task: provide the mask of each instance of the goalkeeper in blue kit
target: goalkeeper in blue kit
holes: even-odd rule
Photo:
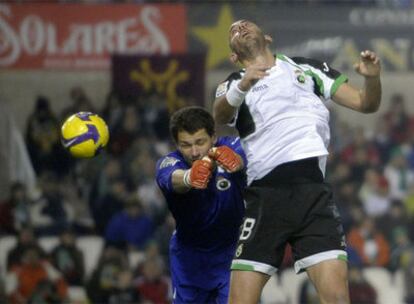
[[[178,150],[168,154],[157,162],[156,180],[166,199],[169,208],[176,221],[176,229],[170,241],[170,264],[174,303],[227,303],[230,277],[230,266],[234,255],[240,227],[244,214],[244,207],[242,192],[245,186],[245,169],[246,159],[238,137],[216,137],[213,117],[205,109],[198,107],[186,107],[173,114],[170,121],[170,132]]]

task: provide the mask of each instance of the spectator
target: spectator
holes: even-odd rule
[[[28,246],[22,254],[22,261],[20,265],[13,266],[7,276],[6,280],[8,283],[6,290],[10,303],[24,303],[28,302],[33,303],[54,303],[64,301],[67,297],[68,294],[67,285],[62,276],[50,263],[41,258],[41,254],[35,246]]]
[[[405,106],[405,101],[404,97],[400,94],[394,94],[391,98],[387,112],[383,116],[383,121],[390,126],[391,136],[393,142],[399,144],[403,143],[406,140],[409,123],[409,118],[408,113]]]
[[[362,259],[364,266],[373,266],[384,267],[388,265],[390,256],[390,249],[389,244],[385,238],[382,233],[378,232],[372,219],[367,216],[358,226],[352,229],[349,233],[347,237],[348,245],[353,247]]]
[[[22,261],[22,255],[26,248],[33,247],[37,248],[37,249],[43,259],[47,255],[40,246],[39,246],[35,237],[33,229],[30,227],[23,227],[19,232],[16,245],[8,252],[7,257],[7,270],[11,269],[15,266],[20,265]]]
[[[361,157],[357,154],[362,151],[366,151],[366,159],[368,164],[374,165],[378,164],[379,160],[379,156],[378,152],[375,147],[367,138],[362,128],[356,128],[353,132],[353,137],[351,143],[341,151],[341,156],[344,161],[352,165],[354,164],[358,164],[359,162],[358,158]]]
[[[91,210],[92,213],[96,212],[101,206],[95,204],[110,192],[111,184],[114,180],[123,178],[122,169],[122,165],[119,159],[115,158],[109,158],[103,165],[101,170],[98,171],[95,178],[91,180],[92,185],[91,186],[90,194]]]
[[[110,221],[106,230],[106,242],[116,246],[121,246],[125,245],[129,248],[139,250],[143,250],[146,244],[150,239],[153,233],[153,224],[151,219],[143,212],[141,203],[137,198],[133,197],[126,200],[123,210],[115,214]]]
[[[90,184],[87,182],[79,178],[80,186],[73,182],[73,179],[70,175],[61,180],[61,188],[60,186],[61,193],[64,199],[64,206],[68,206],[69,217],[70,219],[70,224],[74,231],[77,235],[94,234],[94,222],[91,215],[87,197],[89,196],[85,192],[90,189]]]
[[[134,304],[143,303],[140,300],[140,296],[138,291],[133,285],[133,276],[131,271],[127,270],[123,270],[117,274],[117,278],[115,287],[111,290],[108,301],[108,304],[119,304],[123,303]]]
[[[27,122],[26,137],[26,142],[28,150],[32,163],[37,174],[40,174],[47,170],[55,172],[58,175],[62,175],[67,174],[71,164],[70,160],[60,143],[59,131],[60,127],[58,120],[51,109],[49,100],[46,97],[40,96],[37,99],[34,111],[29,117]]]
[[[57,235],[71,223],[72,219],[73,210],[70,205],[66,202],[61,190],[62,185],[59,182],[59,180],[53,172],[44,172],[40,178],[41,195],[32,205],[31,211],[32,217],[32,223],[37,235],[42,236],[53,235]]]
[[[391,206],[387,213],[380,217],[376,219],[377,227],[383,234],[387,240],[388,240],[392,247],[395,246],[395,239],[394,230],[399,229],[403,229],[414,236],[413,232],[414,232],[413,223],[407,215],[406,209],[404,205],[399,201],[393,201]]]
[[[395,145],[395,141],[393,143],[391,127],[389,124],[385,123],[381,120],[376,123],[376,129],[374,132],[373,144],[377,150],[380,158],[380,164],[382,165],[388,163],[392,149]]]
[[[109,186],[109,192],[105,195],[92,206],[92,215],[94,219],[96,229],[99,234],[104,235],[108,224],[112,217],[123,209],[123,206],[128,196],[128,192],[126,183],[123,179],[119,178],[114,180],[110,181]]]
[[[161,304],[165,304],[170,303],[170,283],[163,273],[164,273],[164,269],[162,259],[159,257],[155,257],[148,259],[144,262],[142,270],[142,274],[138,277],[136,281],[137,287],[144,302],[147,301],[153,303]]]
[[[366,214],[370,217],[376,218],[386,214],[389,210],[391,206],[391,199],[389,193],[389,184],[386,178],[373,169],[367,169],[365,172],[364,182],[361,187],[359,192],[359,196],[362,202],[363,207]]]
[[[408,269],[409,264],[414,258],[414,245],[408,237],[408,233],[404,227],[398,227],[393,230],[393,238],[392,240],[394,245],[391,254],[391,261],[390,265],[392,270],[395,271],[399,269]]]
[[[390,187],[390,195],[392,199],[399,200],[403,200],[407,195],[408,190],[410,186],[414,184],[414,174],[412,170],[408,167],[407,161],[403,153],[402,149],[399,147],[392,150],[390,159],[389,163],[386,165],[384,173],[389,183]]]
[[[69,94],[71,102],[71,104],[67,107],[63,109],[60,115],[61,123],[71,115],[76,113],[80,111],[91,112],[96,113],[96,111],[91,101],[87,95],[83,87],[79,86],[75,86],[70,89],[70,90]]]
[[[145,130],[142,123],[141,118],[135,106],[133,105],[128,105],[125,109],[122,117],[120,126],[114,130],[111,135],[111,139],[109,143],[109,149],[110,153],[116,156],[122,155],[130,148],[132,143],[134,139],[140,136],[145,136]]]
[[[27,195],[25,186],[21,182],[16,182],[11,185],[10,190],[10,195],[8,199],[4,202],[0,203],[0,234],[13,234],[20,230],[24,225],[29,225],[31,221],[30,210],[31,201]]]
[[[51,259],[52,263],[63,275],[67,283],[71,286],[82,286],[83,284],[85,267],[84,266],[84,259],[83,252],[79,250],[76,246],[76,237],[74,233],[69,229],[65,229],[60,235],[60,243],[52,250],[51,255]]]
[[[155,143],[153,139],[144,137],[139,137],[135,139],[133,144],[128,152],[123,159],[125,162],[129,164],[127,167],[128,176],[131,176],[134,186],[134,187],[138,187],[141,183],[145,183],[149,180],[154,180],[154,163],[152,169],[149,165],[144,171],[143,168],[148,162],[149,159],[151,163],[155,161],[154,160],[157,155],[156,151],[154,149]]]
[[[163,140],[168,140],[169,136],[169,112],[165,98],[159,94],[155,92],[151,93],[145,98],[144,119],[146,124],[153,132],[158,139]]]
[[[146,178],[142,180],[142,182],[138,184],[137,190],[137,194],[140,199],[143,208],[146,214],[151,217],[154,221],[156,225],[161,224],[165,216],[168,212],[165,201],[164,197],[162,194],[153,177],[155,175],[156,161],[152,158],[148,158],[146,162],[143,165],[141,170],[146,176]]]
[[[87,285],[87,293],[89,298],[92,303],[108,303],[110,296],[117,288],[119,283],[118,281],[120,273],[128,269],[128,264],[125,253],[118,248],[111,246],[107,246],[103,251],[100,259]]]
[[[104,108],[102,112],[103,119],[105,120],[110,130],[114,130],[120,123],[122,119],[123,107],[124,109],[122,102],[116,92],[112,91],[107,95]]]
[[[352,264],[349,268],[349,281],[350,303],[368,303],[373,304],[377,303],[377,293],[373,286],[365,279],[362,269]]]

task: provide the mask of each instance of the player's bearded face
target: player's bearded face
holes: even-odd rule
[[[202,158],[207,155],[209,150],[214,144],[216,140],[216,136],[211,136],[207,133],[205,129],[203,129],[195,132],[196,133],[191,134],[185,131],[178,132],[177,141],[177,147],[178,149],[184,157],[187,163],[191,165],[194,161]]]
[[[244,20],[240,20],[232,24],[229,31],[229,41],[230,47],[238,56],[240,60],[250,59],[254,59],[261,51],[265,49],[266,45],[265,37],[263,33],[259,27],[255,24],[249,21]]]

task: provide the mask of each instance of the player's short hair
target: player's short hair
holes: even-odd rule
[[[215,125],[214,120],[212,116],[208,111],[201,107],[193,106],[189,106],[181,109],[177,111],[171,116],[169,128],[170,128],[170,134],[176,143],[178,139],[178,133],[182,131],[188,132],[189,134],[193,134],[200,130],[205,129],[209,136],[213,136],[215,133]]]

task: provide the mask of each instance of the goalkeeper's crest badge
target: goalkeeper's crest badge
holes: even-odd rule
[[[223,177],[219,177],[217,180],[216,185],[217,189],[221,191],[224,191],[230,188],[231,184],[231,182],[227,179]]]

